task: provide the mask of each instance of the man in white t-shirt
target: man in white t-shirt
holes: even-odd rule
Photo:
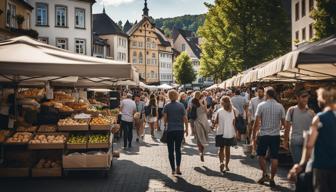
[[[124,134],[124,148],[126,148],[127,147],[127,143],[128,141],[128,146],[130,149],[131,147],[133,135],[133,127],[134,115],[136,111],[136,105],[134,101],[132,100],[132,96],[131,94],[127,94],[127,97],[121,101],[120,110],[122,114],[121,119],[121,126],[123,130]]]

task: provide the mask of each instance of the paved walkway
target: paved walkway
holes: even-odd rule
[[[200,160],[196,146],[190,136],[186,140],[187,144],[183,146],[182,166],[181,170],[184,175],[176,177],[171,176],[171,172],[167,156],[167,150],[166,146],[157,140],[153,140],[147,132],[144,142],[138,144],[134,142],[132,150],[120,150],[120,158],[113,160],[113,167],[107,179],[95,173],[85,173],[85,175],[71,175],[65,178],[55,179],[2,179],[0,181],[1,191],[7,192],[18,191],[32,191],[37,192],[41,191],[56,192],[87,192],[116,192],[123,191],[127,192],[148,191],[190,191],[194,192],[199,191],[271,191],[268,186],[259,185],[254,182],[260,177],[260,173],[256,159],[246,158],[243,154],[242,147],[232,148],[232,159],[229,166],[231,171],[224,174],[219,173],[219,165],[217,155],[217,150],[214,146],[214,135],[210,136],[210,144],[207,148],[204,164]],[[287,169],[280,168],[275,181],[279,185],[276,191],[290,191],[294,188],[286,180]],[[121,147],[121,142],[114,145],[117,150]],[[161,132],[158,132],[156,138],[160,137]]]

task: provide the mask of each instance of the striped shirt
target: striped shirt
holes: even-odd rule
[[[285,119],[285,110],[283,106],[275,100],[273,99],[269,99],[259,104],[256,111],[256,116],[260,117],[261,119],[260,136],[264,136],[267,135],[272,136],[276,136],[280,135],[281,121],[281,120]]]

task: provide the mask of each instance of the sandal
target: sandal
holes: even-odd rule
[[[224,166],[225,166],[222,162],[220,165],[220,172],[224,172]]]

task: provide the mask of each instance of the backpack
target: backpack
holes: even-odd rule
[[[151,115],[154,117],[158,116],[157,115],[157,108],[152,106],[151,107]]]
[[[149,106],[145,106],[144,111],[145,109],[145,115],[148,116],[151,114],[151,107]]]
[[[194,105],[192,105],[189,117],[191,118],[189,119],[196,120],[197,116],[197,107]]]

